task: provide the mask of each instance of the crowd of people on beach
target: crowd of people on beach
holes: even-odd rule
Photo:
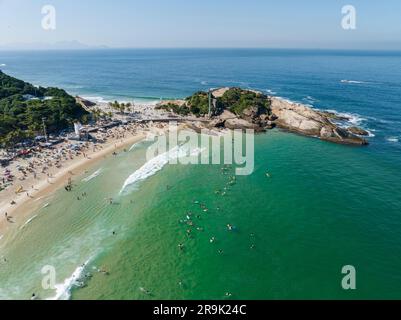
[[[92,155],[103,149],[109,144],[113,144],[116,149],[127,138],[146,131],[150,130],[153,124],[149,123],[139,123],[135,122],[114,127],[104,131],[100,131],[93,135],[94,139],[90,141],[65,141],[57,145],[47,148],[37,147],[30,150],[29,154],[16,158],[5,167],[0,180],[0,203],[7,203],[13,206],[17,205],[23,195],[32,199],[32,194],[38,191],[37,185],[45,180],[47,184],[52,184],[53,180],[62,169],[67,167],[73,161],[77,159],[85,160],[90,160]],[[158,126],[163,128],[163,123]]]

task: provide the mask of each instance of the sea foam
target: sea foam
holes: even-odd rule
[[[100,175],[102,171],[102,169],[98,169],[98,170],[94,172],[94,173],[87,177],[81,180],[84,182],[88,182],[93,179]]]
[[[78,266],[74,271],[71,276],[65,279],[63,283],[55,285],[56,293],[53,297],[48,298],[47,300],[69,300],[71,296],[71,291],[73,287],[77,285],[77,281],[81,278],[84,271],[91,259],[90,259],[82,265]]]
[[[197,156],[204,150],[197,148],[190,150],[184,147],[179,147],[177,146],[168,151],[157,156],[145,163],[141,168],[137,170],[127,178],[123,185],[121,189],[120,194],[124,192],[128,186],[134,185],[136,183],[144,180],[155,174],[159,171],[172,160],[189,156]]]
[[[399,142],[399,138],[397,137],[389,137],[385,139],[389,142],[395,143]]]
[[[364,84],[368,82],[353,80],[342,80],[339,82],[343,83],[354,84]]]
[[[21,230],[23,229],[35,219],[39,216],[38,215],[34,215],[34,216],[27,220],[20,228]]]

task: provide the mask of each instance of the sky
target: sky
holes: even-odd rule
[[[208,47],[239,47],[350,49],[401,50],[401,0],[388,0],[384,1],[372,0],[279,0],[113,0],[0,0],[0,49],[17,47],[32,48],[63,46],[80,47],[82,43],[90,47],[106,46],[111,47]],[[353,5],[356,10],[356,29],[346,30],[342,28],[343,15],[341,11],[344,5]],[[56,30],[46,30],[41,27],[44,16],[41,11],[44,5],[53,5],[56,13]]]

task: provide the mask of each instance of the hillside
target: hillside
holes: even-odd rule
[[[66,128],[71,125],[74,120],[85,120],[87,113],[79,104],[77,104],[75,98],[71,96],[62,89],[37,87],[33,85],[5,74],[0,69],[0,143],[9,146],[27,138],[31,138],[42,130],[42,119],[44,119],[47,129],[49,133],[58,131]]]
[[[244,116],[243,112],[251,107],[256,108],[259,115],[260,114],[269,114],[270,110],[270,101],[268,96],[258,92],[236,88],[224,88],[224,91],[218,90],[212,92],[211,101],[211,111],[214,116],[218,115],[226,110],[235,114],[239,117]],[[188,97],[184,101],[180,100],[174,101],[169,101],[157,107],[180,115],[185,115],[192,114],[198,116],[203,116],[208,114],[209,110],[209,96],[207,92],[199,91]]]

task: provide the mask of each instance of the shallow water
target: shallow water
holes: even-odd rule
[[[4,71],[36,83],[64,86],[73,93],[102,96],[106,99],[151,97],[182,97],[196,90],[223,85],[235,85],[273,91],[278,95],[315,106],[353,115],[352,122],[372,131],[369,147],[359,148],[337,145],[274,130],[255,137],[255,171],[251,176],[237,177],[235,185],[228,185],[235,168],[229,167],[225,175],[221,165],[167,165],[120,193],[127,179],[145,164],[145,151],[150,142],[138,144],[128,152],[102,161],[85,176],[73,178],[76,186],[71,194],[62,190],[41,201],[48,206],[31,214],[38,215],[21,229],[25,222],[21,220],[14,233],[0,239],[0,256],[5,256],[9,262],[0,264],[0,298],[29,298],[33,292],[44,298],[56,297],[78,299],[186,299],[224,298],[228,291],[233,299],[320,298],[400,298],[401,257],[398,253],[401,248],[401,194],[399,190],[401,159],[400,137],[401,55],[396,53],[242,50],[123,50],[117,51],[0,54],[0,62],[8,65]],[[349,263],[357,269],[357,290],[350,292],[341,289],[341,268]],[[43,290],[41,269],[46,265],[55,266],[58,290]],[[71,287],[70,277],[89,274],[93,276],[83,280],[85,288]],[[191,239],[186,235],[187,225],[179,221],[186,218],[189,210],[195,225]],[[205,213],[195,201],[205,204],[209,210]],[[225,196],[214,192],[229,187]],[[235,232],[228,231],[227,224],[235,225]],[[107,270],[111,274],[98,273],[97,269]],[[88,196],[77,200],[84,191]],[[151,291],[147,296],[140,288]],[[87,261],[84,270],[78,268]],[[111,206],[108,198],[114,198]]]

